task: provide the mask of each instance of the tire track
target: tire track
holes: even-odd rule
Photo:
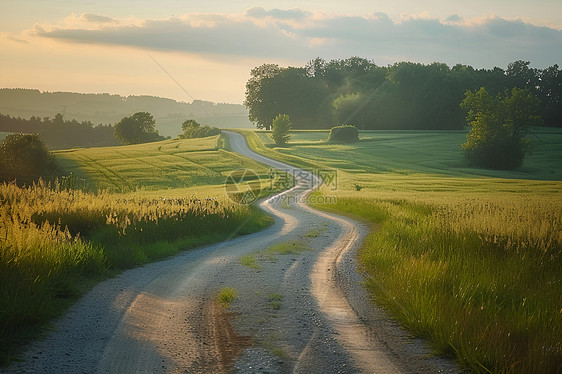
[[[67,314],[54,324],[54,329],[46,338],[31,345],[25,355],[25,360],[6,369],[5,373],[198,373],[221,372],[258,373],[261,366],[271,373],[297,372],[354,373],[358,372],[399,373],[453,372],[445,365],[427,364],[428,349],[413,353],[408,335],[396,327],[389,329],[384,326],[385,317],[365,318],[374,310],[358,281],[355,266],[348,261],[366,231],[353,221],[307,207],[304,202],[311,188],[300,179],[293,188],[261,202],[260,207],[275,217],[275,224],[264,231],[218,244],[185,252],[171,258],[127,271],[116,277],[100,283],[72,307]],[[262,271],[243,267],[240,258],[248,254],[263,253],[274,245],[302,241],[305,236],[312,249],[299,254],[279,255],[277,260],[264,260]],[[301,170],[257,154],[249,150],[242,135],[226,132],[234,151],[274,168],[298,172],[305,179],[310,179]],[[239,290],[240,300],[233,303],[234,314],[223,313],[214,307],[215,298],[220,289],[228,286]],[[282,304],[275,308],[266,299],[273,291],[283,295]],[[306,237],[310,229],[323,234],[313,238]],[[360,310],[350,296],[359,294]],[[284,200],[299,202],[285,207]],[[398,349],[390,340],[400,342]],[[287,353],[281,357],[275,355],[281,351]]]

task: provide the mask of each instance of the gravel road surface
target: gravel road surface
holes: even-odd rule
[[[458,373],[458,368],[451,361],[432,356],[424,342],[410,337],[383,311],[372,304],[362,285],[362,276],[356,269],[355,252],[366,234],[368,228],[349,219],[317,211],[303,204],[312,184],[318,181],[307,173],[249,151],[243,136],[226,131],[234,151],[276,168],[299,175],[295,188],[261,202],[260,206],[276,218],[275,224],[264,231],[219,244],[185,252],[166,260],[127,271],[98,285],[73,306],[66,315],[55,322],[52,330],[44,340],[31,344],[24,355],[24,360],[4,369],[6,373],[324,373]],[[237,297],[228,309],[216,304],[217,295],[225,286],[237,290]],[[294,251],[275,251],[273,246],[295,247]]]

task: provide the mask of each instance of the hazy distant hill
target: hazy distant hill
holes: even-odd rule
[[[217,104],[206,101],[196,100],[192,103],[179,102],[171,99],[151,96],[132,96],[124,97],[119,95],[101,94],[89,94],[62,92],[43,92],[32,89],[0,89],[0,113],[23,118],[28,118],[32,116],[47,117],[53,117],[58,113],[62,113],[66,119],[75,119],[79,121],[90,121],[95,124],[114,124],[124,117],[140,111],[150,112],[157,121],[157,127],[161,135],[174,137],[182,132],[181,123],[186,119],[194,119],[201,123],[217,127],[230,128],[253,128],[249,121],[247,109],[243,105],[235,104]]]

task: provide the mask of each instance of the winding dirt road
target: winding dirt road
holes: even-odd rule
[[[234,151],[270,166],[299,175],[295,188],[261,202],[260,206],[276,218],[275,224],[264,231],[219,244],[183,253],[172,258],[127,271],[116,278],[102,282],[75,304],[65,316],[56,322],[54,330],[42,341],[32,344],[24,355],[24,360],[4,370],[10,373],[228,373],[303,373],[417,373],[458,372],[454,363],[431,356],[423,342],[410,338],[386,314],[370,303],[357,272],[354,253],[367,232],[366,227],[348,219],[317,211],[304,204],[312,182],[318,182],[308,173],[249,151],[242,135],[226,131]],[[224,286],[237,289],[238,297],[227,310],[217,305],[216,296]],[[267,250],[276,245],[306,249],[276,253]],[[249,261],[242,265],[242,257]]]

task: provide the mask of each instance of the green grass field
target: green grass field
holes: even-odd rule
[[[296,149],[299,156],[316,163],[352,172],[366,172],[371,174],[388,173],[406,174],[425,173],[459,177],[473,177],[482,176],[513,179],[558,180],[562,180],[562,164],[560,160],[560,144],[562,144],[562,132],[558,129],[541,128],[535,131],[536,137],[531,137],[533,153],[526,159],[522,168],[515,171],[493,171],[468,167],[464,162],[460,147],[466,140],[467,131],[360,131],[361,142],[353,145],[325,145],[329,131],[293,132],[290,149],[275,148],[280,153],[293,154]],[[265,145],[271,147],[273,143],[269,132],[256,132]]]
[[[228,151],[227,139],[217,137],[188,140],[172,140],[132,146],[80,149],[55,152],[56,161],[69,173],[73,172],[76,188],[69,188],[68,184],[50,185],[43,183],[24,188],[11,184],[0,184],[0,301],[0,365],[8,363],[27,340],[36,336],[41,327],[60,314],[78,297],[97,281],[125,269],[169,256],[180,251],[263,229],[272,223],[272,218],[254,206],[237,204],[228,197],[224,183],[231,171],[246,167],[252,168],[262,180],[267,180],[269,169]],[[240,185],[240,194],[258,181],[250,178]]]
[[[376,226],[360,250],[360,261],[368,276],[367,286],[375,298],[413,333],[431,340],[436,352],[452,355],[475,372],[522,372],[535,373],[562,372],[562,181],[562,130],[539,129],[534,151],[520,170],[508,172],[485,171],[464,166],[460,147],[466,132],[414,131],[377,131],[361,133],[362,142],[351,145],[326,144],[328,132],[294,132],[289,148],[273,148],[267,133],[242,130],[252,148],[268,156],[312,170],[337,169],[337,185],[324,186],[320,193],[338,198],[334,204],[316,204],[318,208],[351,214]],[[202,139],[172,140],[133,146],[68,150],[55,152],[58,162],[76,177],[76,187],[86,186],[85,191],[40,186],[24,189],[11,185],[0,185],[0,239],[0,296],[8,307],[0,310],[0,361],[7,362],[28,335],[60,313],[93,282],[123,269],[170,255],[179,250],[226,238],[231,232],[248,233],[268,226],[270,219],[252,207],[238,205],[227,198],[224,181],[232,170],[252,168],[262,181],[268,181],[269,169],[229,151],[228,142],[222,136]],[[183,221],[193,222],[187,232]],[[254,178],[245,185],[259,183]]]
[[[519,171],[502,172],[470,168],[464,164],[460,148],[467,132],[415,131],[382,131],[360,132],[361,142],[349,145],[327,144],[328,132],[293,132],[290,147],[274,148],[268,133],[246,134],[255,149],[276,158],[312,169],[337,169],[338,184],[325,186],[317,193],[338,198],[334,204],[314,204],[317,208],[348,214],[373,225],[373,230],[366,239],[359,253],[360,262],[368,275],[367,286],[375,299],[413,333],[431,341],[436,353],[451,355],[473,371],[485,373],[554,373],[562,371],[562,194],[562,131],[557,129],[538,129],[534,152]],[[258,137],[266,144],[259,144]]]
[[[221,194],[224,182],[230,172],[237,169],[247,167],[252,169],[261,175],[266,175],[268,170],[255,162],[228,151],[224,138],[217,136],[207,138],[174,140],[127,146],[80,149],[54,152],[57,160],[65,170],[72,171],[77,178],[87,180],[93,190],[107,190],[111,192],[145,192],[169,190],[170,194],[193,193]],[[170,191],[180,189],[184,191]]]

